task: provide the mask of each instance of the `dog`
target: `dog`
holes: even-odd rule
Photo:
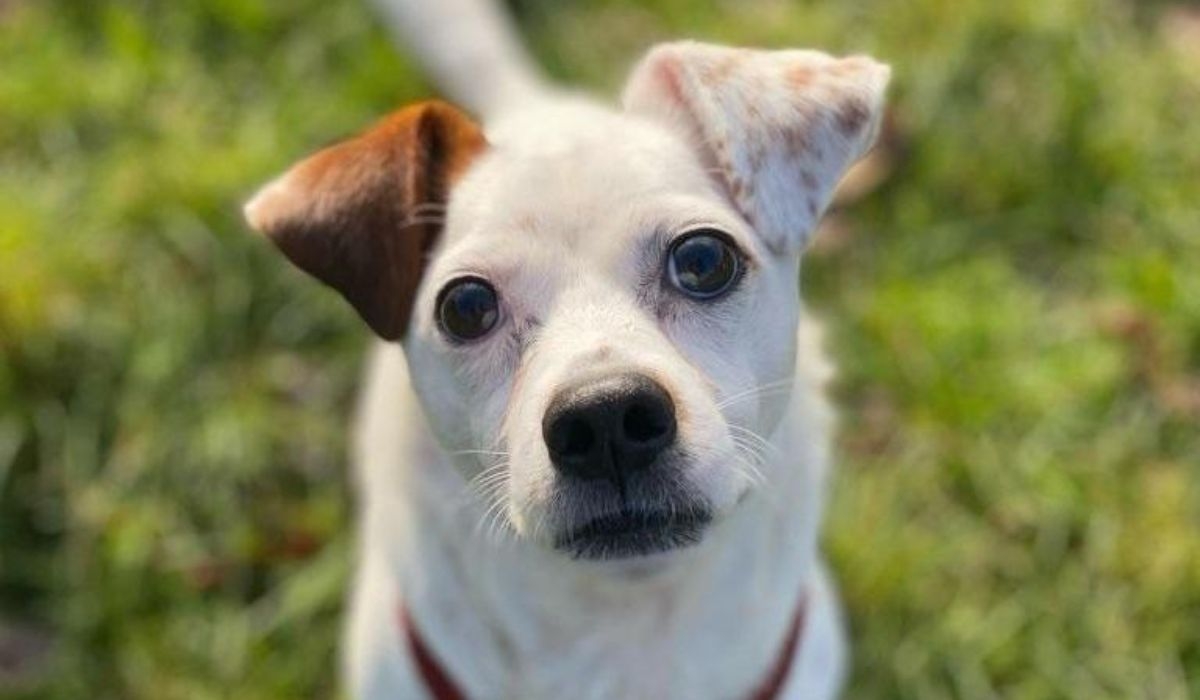
[[[840,691],[847,652],[837,595],[817,548],[834,417],[822,391],[832,371],[820,348],[819,329],[800,303],[799,260],[845,171],[873,146],[891,69],[867,56],[838,58],[812,50],[752,50],[681,41],[653,47],[633,69],[617,107],[549,86],[539,77],[500,10],[477,0],[377,0],[387,18],[458,106],[431,100],[401,109],[361,134],[306,158],[252,196],[245,217],[294,264],[341,294],[379,338],[369,359],[354,454],[360,502],[360,552],[346,636],[345,672],[354,698],[830,698]]]

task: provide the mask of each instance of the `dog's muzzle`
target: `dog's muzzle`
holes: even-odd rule
[[[688,499],[678,485],[677,459],[671,459],[676,444],[677,432],[675,404],[666,388],[643,374],[630,373],[590,378],[564,388],[553,397],[542,421],[543,435],[550,458],[571,498],[591,501],[581,510],[600,515],[571,525],[557,538],[556,546],[582,558],[609,558],[645,554],[695,543],[710,518],[707,508]]]

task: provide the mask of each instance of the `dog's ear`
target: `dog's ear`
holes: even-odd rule
[[[821,52],[797,50],[761,51],[684,42],[657,46],[638,64],[625,88],[624,103],[628,112],[650,116],[682,131],[742,214],[776,253],[796,252],[805,245],[845,171],[871,148],[877,135],[890,68],[864,56],[837,59]]]
[[[450,186],[486,145],[481,131],[470,118],[448,104],[432,101],[400,109],[357,137],[326,148],[306,159],[266,186],[244,207],[250,225],[267,236],[295,265],[340,292],[377,334],[390,341],[401,337],[407,328],[414,296],[428,255],[440,233]]]

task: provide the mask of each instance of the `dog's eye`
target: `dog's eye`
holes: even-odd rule
[[[740,264],[738,255],[725,233],[711,229],[702,229],[684,235],[674,242],[669,251],[667,272],[670,282],[682,292],[696,299],[709,299],[717,297],[729,289],[737,277]]]
[[[438,322],[443,332],[453,340],[468,341],[480,338],[488,333],[496,324],[499,317],[499,307],[496,292],[490,284],[479,278],[470,277],[452,281],[440,292],[437,304]]]

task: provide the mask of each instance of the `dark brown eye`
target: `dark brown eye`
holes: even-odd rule
[[[499,317],[499,306],[496,292],[490,284],[479,278],[470,277],[457,279],[451,282],[440,292],[437,303],[438,323],[443,332],[454,341],[464,342],[484,337],[495,326]]]
[[[667,272],[669,281],[684,294],[697,299],[711,299],[721,295],[731,287],[739,272],[740,260],[726,234],[712,229],[702,229],[684,235],[674,242],[669,251]]]

